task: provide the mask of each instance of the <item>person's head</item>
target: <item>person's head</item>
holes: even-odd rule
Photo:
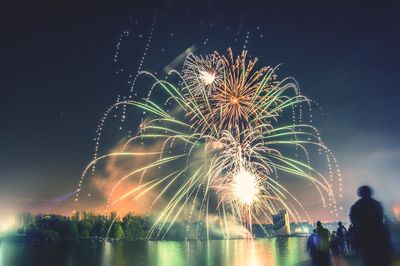
[[[342,226],[343,225],[341,221],[339,221],[338,224],[340,226]]]
[[[319,221],[318,220],[316,224],[318,227],[321,226],[321,222]]]
[[[370,198],[372,195],[372,190],[369,186],[365,185],[360,187],[359,186],[357,193],[358,196],[364,199],[365,198]]]

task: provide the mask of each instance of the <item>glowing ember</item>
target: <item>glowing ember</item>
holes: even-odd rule
[[[234,194],[238,199],[238,200],[244,204],[251,205],[254,200],[256,199],[259,192],[256,177],[246,170],[242,168],[241,168],[239,172],[234,176],[233,183],[233,190]]]
[[[231,103],[234,104],[238,104],[239,103],[238,98],[234,97],[231,98]]]
[[[200,71],[200,78],[204,84],[205,86],[210,85],[214,82],[215,78],[216,78],[214,73],[210,73],[206,71]]]

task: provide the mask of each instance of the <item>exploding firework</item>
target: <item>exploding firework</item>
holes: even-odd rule
[[[271,110],[278,102],[274,103],[272,99],[268,99],[268,93],[272,93],[273,89],[271,82],[271,78],[264,74],[268,72],[268,67],[264,67],[259,70],[253,72],[257,59],[250,61],[246,64],[247,51],[243,51],[240,57],[239,56],[235,59],[231,49],[228,49],[228,57],[222,56],[222,60],[225,67],[224,81],[217,87],[216,92],[212,97],[213,112],[210,115],[210,117],[218,118],[217,122],[220,129],[227,128],[235,128],[244,129],[247,127],[258,124],[258,118],[266,114],[270,114]],[[263,103],[267,102],[272,106],[269,108]]]
[[[252,224],[271,222],[270,216],[283,208],[287,210],[294,221],[310,220],[300,200],[279,180],[278,175],[285,175],[289,178],[299,177],[308,183],[313,184],[320,195],[324,206],[328,203],[336,213],[336,202],[333,191],[332,180],[328,180],[311,165],[309,150],[317,149],[326,153],[328,162],[333,157],[327,147],[323,144],[315,127],[293,120],[291,124],[283,118],[285,114],[294,112],[303,103],[310,105],[309,99],[300,94],[295,81],[288,78],[277,80],[276,69],[267,66],[255,71],[256,60],[246,62],[247,51],[243,51],[236,59],[229,48],[227,56],[216,53],[204,56],[189,55],[184,65],[179,85],[158,79],[150,73],[144,72],[155,79],[155,84],[147,99],[142,101],[124,101],[115,105],[134,106],[147,114],[146,119],[141,123],[138,135],[129,139],[124,146],[124,151],[99,157],[86,168],[85,172],[99,160],[109,157],[144,157],[144,163],[118,179],[112,188],[109,197],[110,208],[124,200],[133,199],[137,202],[145,195],[157,190],[150,206],[162,205],[155,214],[156,218],[149,234],[148,238],[163,238],[176,221],[184,219],[206,225],[206,237],[209,236],[209,216],[218,215],[219,222],[225,237],[230,237],[229,219],[251,230]],[[132,189],[128,189],[121,195],[115,195],[115,191],[134,179],[139,180]],[[130,146],[135,147],[140,143],[147,147],[141,152],[128,152]],[[196,228],[196,237],[202,238],[201,225]],[[152,92],[157,89],[163,91],[154,98]],[[172,106],[172,111],[165,110],[166,102]]]
[[[188,55],[184,63],[184,68],[182,72],[182,77],[188,90],[191,95],[195,97],[200,96],[208,97],[223,80],[223,72],[224,68],[223,63],[221,59],[215,52],[214,54],[203,56],[196,56],[192,54]]]

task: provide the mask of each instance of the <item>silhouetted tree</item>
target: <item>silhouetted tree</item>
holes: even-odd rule
[[[79,234],[78,228],[77,221],[73,220],[67,220],[65,227],[66,227],[66,234],[65,238],[69,240],[76,240],[78,238]]]

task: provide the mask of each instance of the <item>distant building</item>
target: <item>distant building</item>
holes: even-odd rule
[[[285,236],[290,235],[290,229],[289,216],[287,211],[285,210],[280,210],[278,214],[272,215],[272,218],[274,227],[275,235],[278,236]]]

